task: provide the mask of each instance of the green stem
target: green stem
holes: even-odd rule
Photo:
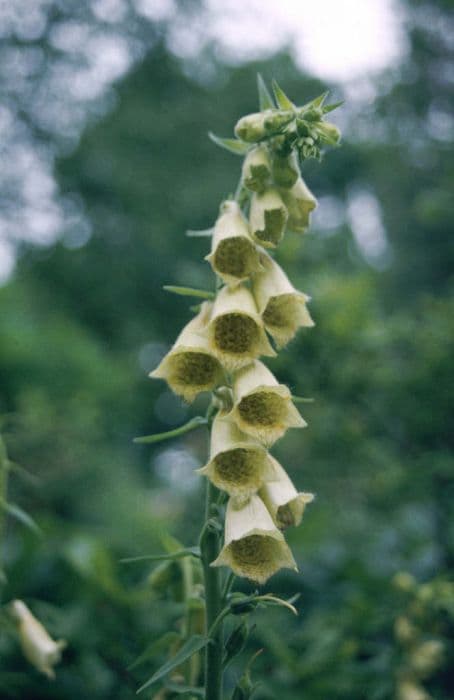
[[[5,443],[1,435],[0,436],[0,502],[6,503],[7,499],[7,488],[9,464]],[[3,544],[6,514],[5,508],[0,508],[0,583],[5,582],[5,575],[3,571]]]
[[[213,626],[221,611],[222,604],[219,568],[209,566],[217,558],[219,551],[219,533],[211,528],[206,528],[201,541],[202,558],[204,574],[206,610],[206,619],[205,626],[207,635],[212,631],[212,642],[205,647],[205,700],[222,700],[222,666],[223,644],[223,633],[222,622],[212,630]],[[207,480],[206,503],[206,521],[212,517],[212,507],[216,502],[218,490]]]

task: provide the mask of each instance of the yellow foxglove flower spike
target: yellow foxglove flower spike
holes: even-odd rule
[[[299,327],[313,327],[314,323],[307,309],[306,304],[311,298],[295,289],[279,265],[266,253],[262,253],[261,258],[263,269],[254,276],[252,289],[259,311],[265,324],[266,329],[272,336],[278,347],[283,347],[293,338]]]
[[[189,402],[193,401],[197,394],[203,391],[208,391],[213,389],[224,380],[224,372],[218,360],[210,350],[208,341],[203,334],[211,309],[212,304],[204,301],[200,312],[184,327],[173,346],[158,366],[149,376],[153,378],[161,378],[165,380],[173,391]]]
[[[269,511],[277,527],[281,529],[291,526],[298,526],[301,522],[304,511],[307,504],[313,501],[314,497],[313,494],[304,492],[298,493],[291,480],[285,471],[276,459],[270,456],[274,473],[270,480],[267,480],[261,489],[259,494]]]
[[[224,287],[219,291],[213,306],[210,322],[207,327],[209,349],[219,360],[224,367],[230,371],[244,366],[260,355],[275,356],[275,353],[270,344],[265,332],[263,322],[257,311],[255,302],[250,290],[241,285],[234,288]]]
[[[271,176],[271,165],[268,151],[265,145],[260,145],[249,152],[245,158],[242,169],[242,180],[245,187],[252,191],[262,193],[269,184]]]
[[[291,427],[305,427],[306,423],[292,402],[290,391],[287,386],[278,383],[275,377],[263,363],[257,360],[235,373],[233,384],[234,407],[229,415],[242,431],[257,439],[269,447]]]
[[[55,679],[55,672],[53,667],[60,661],[62,651],[66,646],[66,642],[63,640],[54,641],[50,636],[42,624],[37,620],[22,600],[14,600],[11,604],[12,613],[18,623],[18,629],[20,642],[24,656],[37,670],[46,675],[51,679]]]
[[[310,223],[310,215],[317,205],[317,201],[306,185],[303,179],[299,178],[290,190],[281,189],[282,196],[288,211],[288,226],[291,231],[298,233],[304,233],[307,229]]]
[[[264,447],[247,435],[241,432],[232,420],[218,415],[213,422],[211,434],[210,459],[207,465],[196,471],[208,477],[216,487],[227,492],[238,504],[245,501],[261,487],[266,480],[273,478],[274,472],[270,457]]]
[[[250,579],[255,582],[263,584],[275,573],[282,568],[297,570],[295,561],[282,533],[276,528],[271,517],[259,496],[253,495],[245,504],[238,506],[231,498],[227,506],[225,522],[225,535],[224,546],[216,560],[212,562],[211,566],[229,566],[236,575]]]
[[[277,154],[272,158],[272,173],[274,182],[276,186],[284,188],[292,188],[300,176],[300,171],[296,154],[293,152],[288,156],[284,156]]]
[[[220,214],[216,222],[213,233],[211,253],[205,258],[211,265],[214,272],[220,276],[225,284],[234,285],[247,278],[261,269],[260,254],[250,234],[248,225],[237,203],[230,200],[222,204]]]
[[[251,200],[250,217],[250,224],[253,238],[258,243],[267,248],[275,248],[283,238],[288,216],[287,210],[282,198],[276,189],[268,189],[262,194],[254,193]]]

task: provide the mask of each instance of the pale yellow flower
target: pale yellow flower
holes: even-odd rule
[[[306,185],[303,179],[299,178],[291,189],[282,189],[281,194],[288,211],[288,226],[290,230],[295,232],[304,233],[310,224],[310,215],[317,205],[317,201]]]
[[[291,400],[291,394],[287,386],[278,383],[275,377],[263,363],[256,360],[235,373],[233,380],[233,389],[234,405],[230,415],[242,431],[250,435],[266,445],[271,445],[291,427],[305,427],[306,423],[297,410]]]
[[[266,329],[273,337],[278,347],[282,347],[293,338],[299,327],[312,327],[314,323],[307,309],[306,303],[311,298],[295,289],[279,265],[266,253],[261,254],[262,270],[253,277],[253,292],[259,312],[265,324]]]
[[[12,613],[18,624],[18,628],[19,638],[23,653],[26,659],[39,671],[54,680],[55,676],[55,672],[53,667],[61,661],[61,652],[66,646],[66,642],[63,640],[54,641],[50,636],[42,624],[37,620],[22,600],[14,600],[11,604]]]
[[[216,356],[224,367],[229,371],[237,369],[247,364],[260,355],[276,356],[265,333],[263,321],[258,313],[254,299],[250,291],[242,285],[233,288],[223,287],[219,292],[214,303],[210,321],[207,327],[208,346],[212,354]]]
[[[266,190],[263,194],[254,193],[251,200],[250,215],[249,217],[251,230],[254,240],[263,246],[269,248],[275,248],[282,239],[284,234],[288,216],[287,209],[279,192],[275,189],[271,188]]]
[[[210,391],[224,380],[224,372],[218,360],[211,351],[207,338],[203,335],[211,310],[211,304],[205,301],[202,305],[201,311],[184,327],[173,346],[155,370],[150,373],[149,377],[165,379],[172,390],[189,402],[193,401],[197,394],[203,391]]]
[[[263,584],[275,573],[282,568],[297,570],[295,561],[282,533],[276,528],[271,517],[259,496],[253,495],[247,502],[239,506],[230,498],[226,512],[224,545],[218,557],[211,565],[216,566],[229,566],[236,575],[250,579],[258,583]]]
[[[242,176],[243,184],[250,190],[256,192],[263,192],[266,188],[270,181],[271,175],[271,165],[269,157],[268,150],[265,145],[260,145],[253,149],[246,155],[242,168]]]
[[[404,679],[398,683],[397,700],[432,700],[432,696],[426,692],[422,686],[417,682],[410,679]]]
[[[238,502],[245,501],[262,486],[265,480],[272,478],[274,472],[271,466],[270,457],[264,447],[249,436],[241,432],[232,420],[218,415],[213,422],[211,434],[210,459],[207,465],[197,471],[201,474],[206,475],[217,488],[225,491]]]
[[[214,228],[211,252],[205,259],[209,261],[214,271],[228,285],[237,284],[261,269],[259,252],[250,234],[248,225],[238,205],[235,201],[230,200],[223,203],[220,214]]]
[[[312,493],[302,492],[298,492],[285,471],[279,463],[274,457],[270,456],[273,470],[273,474],[270,479],[265,482],[260,491],[259,494],[269,511],[277,527],[281,529],[291,526],[298,526],[301,522],[306,505],[314,500],[314,496]]]

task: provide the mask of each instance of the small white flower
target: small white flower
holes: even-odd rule
[[[276,459],[270,456],[274,473],[272,477],[265,482],[259,493],[260,496],[267,507],[276,525],[281,529],[291,526],[298,526],[301,522],[305,508],[308,503],[312,502],[314,498],[313,494],[304,492],[298,492],[285,471]]]
[[[261,269],[259,252],[249,232],[248,224],[236,202],[230,200],[223,203],[220,215],[217,220],[213,232],[211,253],[205,259],[209,261],[215,273],[219,275],[226,284],[233,285],[248,278],[254,273]]]
[[[250,579],[258,583],[264,583],[281,568],[289,568],[297,571],[296,564],[291,552],[281,532],[276,528],[271,517],[259,496],[253,495],[245,504],[238,506],[233,500],[229,500],[226,512],[224,546],[218,557],[211,565],[216,566],[229,566],[236,575]]]
[[[279,192],[275,189],[268,189],[262,194],[254,193],[252,197],[250,211],[250,224],[253,238],[258,243],[267,248],[275,248],[283,238],[288,216],[287,209]]]
[[[210,459],[207,465],[197,471],[201,474],[206,475],[217,488],[225,491],[238,502],[245,501],[261,487],[266,479],[272,478],[274,473],[269,456],[265,448],[249,436],[241,432],[232,420],[218,415],[213,422],[211,434]]]
[[[246,287],[240,285],[234,288],[223,287],[219,292],[214,303],[210,321],[207,328],[209,350],[216,356],[224,367],[229,371],[237,369],[249,363],[255,358],[262,355],[271,357],[276,355],[266,335],[263,322],[259,314],[252,294]]]
[[[149,376],[153,378],[161,378],[165,380],[173,391],[190,403],[199,392],[211,390],[223,381],[224,373],[219,361],[210,350],[207,338],[203,335],[212,305],[206,301],[202,306],[201,311],[184,327],[173,346],[158,366]]]
[[[279,265],[264,251],[261,256],[262,270],[253,277],[253,292],[259,311],[265,324],[266,329],[273,337],[278,347],[282,347],[292,339],[299,327],[312,327],[314,323],[307,309],[306,303],[311,298],[295,289]]]
[[[303,179],[299,178],[290,190],[282,189],[281,192],[282,196],[288,211],[288,226],[290,230],[299,233],[304,233],[308,227],[310,222],[310,213],[317,207],[317,201],[306,185]]]
[[[263,192],[269,184],[271,176],[271,165],[268,150],[265,145],[261,145],[251,150],[247,155],[243,163],[242,172],[242,176],[243,184],[250,190],[256,192]]]
[[[230,415],[242,431],[257,439],[267,446],[271,445],[291,427],[305,427],[306,423],[301,416],[291,400],[291,394],[287,386],[278,383],[275,377],[262,362],[256,360],[235,373],[233,381],[233,389],[234,405]]]
[[[54,666],[60,661],[62,650],[67,646],[64,640],[53,641],[44,627],[33,615],[23,601],[19,600],[14,600],[11,604],[12,613],[18,623],[18,628],[19,638],[23,653],[26,658],[37,670],[46,675],[51,679],[55,678]]]

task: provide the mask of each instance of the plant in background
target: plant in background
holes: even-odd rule
[[[267,451],[289,429],[307,425],[294,404],[296,399],[258,358],[272,357],[293,338],[300,327],[314,326],[307,308],[308,296],[295,289],[272,255],[287,231],[298,234],[306,232],[316,201],[301,176],[299,163],[309,158],[320,159],[323,146],[338,144],[340,131],[324,117],[339,104],[325,105],[327,92],[299,108],[293,104],[278,85],[273,82],[273,98],[259,75],[258,84],[261,111],[239,119],[233,140],[210,136],[219,146],[244,157],[240,181],[235,194],[222,203],[214,229],[199,234],[212,235],[211,250],[206,258],[216,275],[216,292],[178,287],[166,287],[171,292],[205,299],[151,377],[165,379],[172,390],[190,403],[201,391],[211,391],[211,401],[205,416],[197,416],[184,426],[163,434],[137,438],[137,442],[150,443],[177,436],[205,424],[211,432],[209,462],[198,472],[207,478],[205,519],[198,547],[169,552],[161,558],[168,560],[190,557],[202,563],[205,622],[204,633],[183,636],[171,659],[141,688],[168,677],[163,694],[181,693],[210,700],[221,700],[223,670],[245,645],[249,629],[246,618],[258,605],[281,605],[295,612],[293,604],[269,594],[232,592],[235,575],[261,585],[282,568],[298,568],[282,531],[288,526],[298,525],[313,494],[299,493],[282,467]],[[249,662],[233,693],[232,700],[247,699],[253,694]],[[196,666],[187,663],[204,648],[205,659],[203,686]],[[228,616],[238,619],[228,637],[224,639],[223,623]]]

